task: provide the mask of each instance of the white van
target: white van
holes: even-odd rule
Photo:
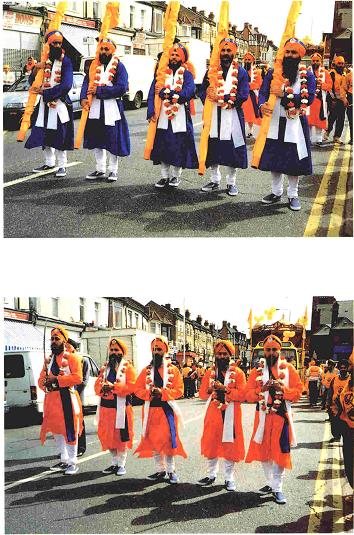
[[[4,359],[5,401],[5,413],[8,413],[14,409],[30,409],[35,415],[43,412],[44,393],[38,386],[38,379],[43,366],[43,352],[37,351],[18,351],[5,352]],[[97,407],[98,399],[94,390],[94,384],[99,372],[99,368],[90,356],[86,355],[82,355],[89,361],[89,368],[90,374],[88,383],[83,393],[83,403],[84,409]]]
[[[129,85],[127,93],[122,97],[124,102],[134,109],[138,109],[141,107],[142,103],[147,101],[149,91],[154,75],[156,60],[153,56],[141,55],[130,55],[119,56],[128,73],[128,83]],[[84,57],[81,59],[80,70],[83,72],[88,73],[93,57]]]

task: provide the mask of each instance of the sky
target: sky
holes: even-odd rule
[[[249,22],[253,27],[258,27],[260,32],[266,34],[268,39],[273,40],[276,45],[279,45],[284,30],[287,17],[292,0],[269,0],[265,2],[261,0],[234,1],[230,0],[230,22],[237,25],[237,30],[242,30],[244,26],[244,22]],[[319,44],[322,39],[322,32],[331,32],[332,29],[335,0],[303,0],[301,14],[299,17],[296,29],[296,37],[301,39],[308,35],[313,39],[314,44]],[[207,15],[212,11],[218,20],[220,8],[221,0],[210,0],[206,3],[205,0],[181,0],[182,4],[187,7],[196,6],[198,10],[204,9]]]

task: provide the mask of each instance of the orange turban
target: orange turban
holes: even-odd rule
[[[230,356],[234,356],[235,354],[235,348],[231,341],[223,339],[217,341],[214,347],[214,353],[216,353],[223,349],[225,349]]]
[[[179,57],[183,64],[184,63],[188,61],[188,59],[189,55],[188,50],[185,46],[180,43],[175,43],[169,50],[169,55],[170,57],[173,51],[177,52],[177,53]]]
[[[53,42],[58,41],[63,42],[63,35],[59,30],[56,30],[48,32],[47,33],[45,36],[45,42],[49,44],[49,45]]]
[[[110,341],[109,346],[109,348],[115,347],[121,350],[123,354],[123,356],[126,356],[128,351],[126,344],[120,339],[116,338],[112,338]]]
[[[153,353],[155,347],[161,348],[164,352],[164,353],[168,353],[169,349],[168,340],[163,336],[159,336],[152,340],[151,345],[151,349]]]
[[[252,53],[248,51],[249,52],[246,52],[243,58],[243,59],[245,62],[248,61],[253,62],[255,61],[255,57]]]
[[[116,44],[112,39],[106,38],[104,38],[100,40],[99,45],[103,47],[107,47],[111,53],[112,54],[114,54],[116,49]]]
[[[305,44],[298,39],[294,37],[285,42],[284,47],[284,49],[287,49],[296,50],[301,58],[306,54],[306,48]]]
[[[51,334],[52,336],[54,335],[58,336],[63,342],[67,342],[69,337],[67,332],[65,328],[61,326],[56,326],[51,330]]]
[[[343,56],[336,56],[338,57],[334,58],[334,60],[333,60],[335,64],[341,63],[345,63],[345,60]]]
[[[235,56],[236,52],[237,54],[238,47],[236,41],[230,38],[225,38],[221,40],[219,47],[219,53],[226,43],[231,48]]]
[[[315,53],[311,56],[311,60],[320,60],[322,63],[322,57],[319,53]]]
[[[274,335],[270,335],[265,339],[263,343],[263,347],[264,349],[269,348],[275,348],[280,350],[281,348],[281,341],[278,337]]]

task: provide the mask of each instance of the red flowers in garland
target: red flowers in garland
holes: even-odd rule
[[[110,67],[108,71],[108,82],[112,82],[116,73],[119,62],[119,60],[118,56],[113,56],[112,61],[111,59]],[[94,85],[97,86],[104,86],[107,84],[103,83],[99,83],[101,82],[102,72],[102,64],[99,63],[96,68],[96,71],[94,81]]]
[[[171,85],[166,83],[164,89],[165,94],[165,98],[163,104],[165,108],[165,112],[169,120],[172,120],[177,114],[180,106],[178,102],[179,98],[178,92],[179,94],[182,90],[184,78],[184,73],[185,69],[182,65],[176,73],[177,77],[174,82],[172,88]],[[170,78],[173,73],[172,69],[168,68],[166,70],[166,81]],[[170,101],[168,97],[171,91],[172,89],[175,93]]]
[[[232,87],[230,91],[230,96],[227,102],[224,101],[224,95],[225,91],[224,90],[225,82],[223,78],[221,67],[219,67],[217,78],[218,80],[217,87],[218,105],[223,109],[231,109],[233,106],[236,99],[238,83],[238,64],[236,60],[233,60],[232,65],[232,82],[231,80]]]
[[[300,110],[297,110],[293,101],[294,97],[294,91],[290,84],[289,80],[286,81],[285,86],[285,90],[287,101],[285,108],[287,117],[291,119],[296,117],[298,114],[303,116],[306,115],[308,104],[308,98],[309,96],[307,82],[307,70],[305,64],[301,63],[299,66],[300,86]]]
[[[43,89],[48,89],[52,87],[51,81],[53,62],[48,58],[45,63],[43,83]],[[61,76],[62,64],[64,56],[64,52],[62,49],[62,53],[58,61],[59,63],[58,68],[54,71],[55,76],[54,81],[55,84],[61,84]],[[56,102],[52,101],[48,103],[48,107],[52,108],[56,108]]]

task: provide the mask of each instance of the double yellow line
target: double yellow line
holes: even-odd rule
[[[316,236],[318,230],[319,230],[323,213],[323,209],[328,200],[328,191],[331,178],[336,166],[339,154],[340,145],[335,145],[332,151],[316,197],[313,204],[312,208],[304,233],[304,237],[312,237]],[[349,175],[350,160],[352,145],[346,145],[344,149],[344,154],[333,207],[328,227],[327,237],[339,237],[341,229],[347,192],[346,192]]]

